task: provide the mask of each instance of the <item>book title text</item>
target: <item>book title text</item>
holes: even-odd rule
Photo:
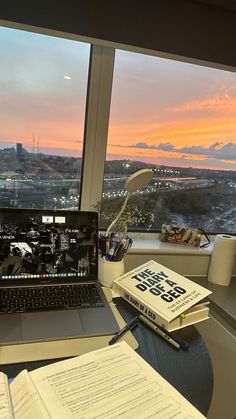
[[[161,271],[158,273],[154,272],[147,268],[137,274],[132,276],[131,279],[134,279],[139,282],[135,285],[140,291],[145,292],[149,292],[154,295],[158,296],[168,303],[173,301],[182,295],[186,293],[186,290],[178,285],[175,281],[171,280],[165,272]]]

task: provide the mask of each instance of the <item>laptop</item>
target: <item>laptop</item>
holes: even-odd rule
[[[83,337],[110,335],[115,333],[120,329],[98,281],[98,213],[85,211],[15,209],[1,208],[0,213],[0,344],[9,344],[55,340]]]

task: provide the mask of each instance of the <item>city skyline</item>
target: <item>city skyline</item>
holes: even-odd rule
[[[236,170],[236,73],[119,50],[116,53],[107,154],[107,160],[130,159],[158,165],[192,167],[225,170]],[[33,138],[40,141],[39,151],[46,154],[81,157],[82,150],[86,93],[89,56],[89,44],[1,27],[0,32],[0,43],[2,54],[0,78],[1,93],[0,104],[0,148],[15,146],[16,142],[21,142],[29,152],[33,147]]]

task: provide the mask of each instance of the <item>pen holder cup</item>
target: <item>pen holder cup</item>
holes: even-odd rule
[[[120,261],[111,261],[105,260],[99,257],[98,270],[98,278],[101,285],[107,287],[111,288],[113,284],[113,280],[115,279],[124,273],[124,258]]]

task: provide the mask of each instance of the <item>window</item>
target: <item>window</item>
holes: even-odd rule
[[[236,207],[236,98],[236,73],[116,49],[105,171],[103,184],[101,228],[106,228],[114,218],[124,201],[124,183],[128,175],[142,168],[148,167],[154,170],[154,181],[133,195],[123,216],[123,226],[126,222],[131,230],[158,231],[163,223],[176,223],[204,228],[208,232],[234,232]],[[87,92],[90,45],[82,42],[1,27],[0,32],[1,61],[0,72],[0,159],[0,188],[1,206],[10,207],[61,208],[78,209],[79,203],[86,96]],[[82,209],[92,209],[100,196],[109,108],[110,86],[112,82],[113,48],[97,46],[94,50],[95,71],[91,72],[91,86],[100,86],[97,93],[89,94],[89,107],[93,110],[86,121],[89,144],[85,160],[83,181],[86,188]]]
[[[116,50],[111,109],[102,202],[102,224],[104,228],[109,224],[123,203],[123,184],[128,175],[141,168],[149,167],[154,169],[154,178],[152,183],[134,195],[130,200],[123,218],[123,223],[128,222],[129,228],[153,231],[160,230],[162,223],[176,223],[203,228],[209,232],[235,232],[236,225],[236,73],[125,51]]]
[[[78,209],[79,197],[84,124],[90,45],[80,42],[18,30],[1,27],[0,32],[1,63],[0,68],[0,157],[1,161],[0,172],[0,188],[1,206],[8,207],[63,208]]]

